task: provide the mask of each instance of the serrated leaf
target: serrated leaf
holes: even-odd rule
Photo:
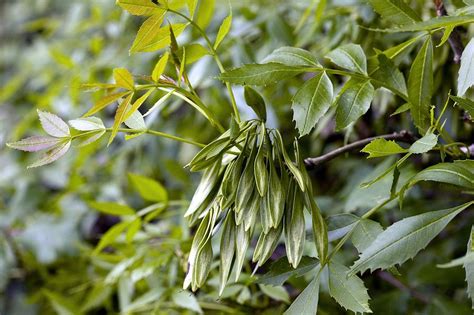
[[[333,63],[342,68],[355,72],[363,74],[367,74],[367,62],[365,54],[360,45],[352,44],[347,44],[337,48],[329,53],[326,57],[330,59]]]
[[[134,88],[134,82],[132,74],[125,68],[116,68],[114,69],[113,70],[113,74],[115,82],[118,86],[128,90],[133,90]]]
[[[413,185],[420,181],[432,181],[451,184],[469,189],[474,189],[474,162],[467,160],[463,161],[456,161],[453,163],[440,163],[429,167],[423,170],[414,176],[409,182],[409,186]]]
[[[318,266],[319,262],[316,258],[305,256],[303,256],[297,268],[293,268],[289,263],[286,257],[281,258],[272,263],[270,267],[268,272],[262,276],[258,278],[257,283],[278,286],[283,285],[286,280],[293,276],[301,276],[306,273],[312,270],[317,266]]]
[[[63,141],[59,143],[54,147],[51,150],[47,151],[43,157],[26,167],[29,168],[33,168],[46,165],[51,163],[55,161],[64,155],[69,149],[71,144],[71,140],[66,140],[68,141]]]
[[[292,103],[293,117],[299,132],[300,137],[308,134],[321,118],[327,111],[331,105],[333,100],[333,86],[331,81],[325,72],[319,72],[316,76],[305,82],[305,83],[297,92],[293,98]]]
[[[454,27],[465,24],[474,23],[474,15],[470,14],[466,15],[454,16],[443,16],[429,19],[429,20],[413,23],[415,24],[409,24],[394,28],[379,30],[376,31],[393,32],[411,32],[426,31],[438,29],[448,27]]]
[[[472,38],[464,49],[461,58],[461,63],[459,71],[457,90],[458,90],[457,95],[460,96],[464,96],[468,88],[474,85],[474,38]]]
[[[248,106],[252,108],[257,115],[261,120],[266,121],[267,116],[266,115],[266,107],[265,102],[263,98],[257,91],[252,88],[248,86],[244,86],[244,94],[245,100]]]
[[[248,64],[222,73],[219,78],[226,82],[244,85],[266,85],[285,79],[290,78],[304,71],[300,68],[286,65],[272,62],[273,63],[259,64]]]
[[[407,95],[407,89],[405,79],[403,75],[399,69],[395,66],[394,62],[383,53],[377,55],[379,65],[378,70],[374,72],[371,76],[375,79],[384,83],[388,87],[399,92],[399,93],[403,95]]]
[[[348,276],[349,268],[333,260],[332,259],[328,267],[329,273],[329,293],[342,307],[356,313],[371,313],[370,307],[368,302],[370,298],[367,292],[367,288],[364,286],[364,282],[356,275]]]
[[[8,147],[19,150],[30,152],[34,152],[50,148],[56,145],[63,140],[59,138],[46,136],[33,136],[14,142],[10,142],[6,144]]]
[[[402,153],[406,153],[407,150],[398,145],[395,141],[391,140],[387,140],[383,138],[380,138],[373,140],[362,149],[361,152],[367,153],[370,155],[366,158],[371,158],[382,157],[390,155]]]
[[[44,131],[48,134],[54,137],[62,138],[70,136],[70,131],[68,126],[61,118],[54,114],[38,110],[37,110],[41,125]]]
[[[284,315],[314,315],[317,311],[318,308],[319,294],[320,279],[319,272],[320,266],[316,270],[316,275],[315,277],[293,302],[290,306],[285,312]]]
[[[408,150],[410,152],[415,154],[419,154],[424,153],[429,151],[434,147],[435,147],[438,141],[438,136],[432,133],[427,133],[427,134],[413,143]]]
[[[133,96],[133,93],[131,93],[120,103],[117,109],[114,119],[114,123],[112,127],[112,131],[108,142],[108,145],[110,145],[117,134],[120,126],[123,122],[125,119],[126,110],[128,107],[130,103]]]
[[[80,118],[68,121],[69,125],[73,128],[80,131],[86,131],[101,130],[105,129],[105,127],[101,119],[97,117],[88,117],[84,118]]]
[[[232,11],[224,20],[220,26],[217,34],[215,42],[213,47],[215,51],[216,50],[229,31],[231,27],[232,21]]]
[[[346,82],[347,87],[345,87],[337,99],[336,120],[336,126],[337,130],[341,130],[347,127],[368,111],[369,108],[374,95],[374,88],[370,82],[371,81],[360,81],[352,79],[347,84]]]
[[[126,205],[113,202],[98,202],[92,201],[88,203],[89,206],[103,213],[108,214],[120,216],[129,215],[135,215],[135,210]]]
[[[166,67],[168,60],[169,56],[169,52],[165,52],[162,56],[158,61],[155,66],[152,73],[152,79],[156,82],[158,82]]]
[[[144,15],[146,16],[156,14],[160,12],[163,12],[164,8],[162,8],[152,2],[153,1],[147,0],[117,0],[116,3],[121,7],[126,10],[130,13],[134,15]]]
[[[270,55],[263,59],[261,63],[280,63],[289,66],[320,66],[316,58],[308,51],[300,48],[292,47],[282,47],[273,51]]]
[[[159,202],[168,202],[168,194],[165,188],[158,182],[148,177],[136,174],[130,173],[128,175],[130,182],[133,186],[138,192],[142,198],[148,201]]]
[[[378,13],[385,19],[396,24],[401,25],[412,24],[421,20],[417,13],[402,0],[369,0],[370,5],[374,8],[374,10]]]
[[[470,100],[470,99],[453,96],[450,96],[450,98],[454,100],[461,108],[468,112],[468,113],[471,117],[471,121],[472,119],[474,122],[474,101]]]
[[[98,112],[103,109],[110,104],[119,99],[131,93],[130,91],[125,91],[127,92],[120,92],[106,95],[97,101],[94,105],[88,112],[84,114],[84,117],[90,116]]]
[[[130,53],[136,52],[145,47],[155,40],[156,40],[155,33],[160,27],[163,21],[166,11],[161,11],[151,16],[141,25],[139,29],[132,45],[130,49]]]
[[[384,269],[403,263],[409,259],[414,257],[419,251],[426,247],[431,240],[438,235],[451,220],[458,214],[473,204],[474,200],[470,202],[450,209],[429,212],[403,219],[395,223],[379,234],[373,243],[361,253],[359,259],[355,262],[351,268],[351,275],[359,272],[363,272],[369,269],[372,271],[379,268]]]
[[[408,79],[408,96],[411,108],[411,115],[415,125],[422,134],[429,126],[429,116],[430,104],[433,91],[433,49],[431,37],[428,37],[413,62]]]
[[[361,219],[357,224],[354,229],[351,236],[351,241],[360,254],[362,252],[373,243],[379,234],[383,232],[383,227],[377,222],[372,220],[366,219]]]

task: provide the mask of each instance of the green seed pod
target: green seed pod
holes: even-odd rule
[[[251,240],[253,233],[253,225],[247,232],[245,229],[243,224],[236,226],[235,234],[236,254],[235,262],[234,266],[236,272],[235,281],[238,281],[245,258],[247,250]]]
[[[280,238],[282,233],[283,228],[281,224],[277,228],[273,228],[266,234],[262,232],[260,235],[254,252],[253,259],[254,262],[258,261],[257,264],[258,266],[262,266],[270,257],[278,244]]]
[[[287,208],[285,214],[285,222],[284,226],[286,251],[289,263],[295,268],[297,267],[301,259],[303,252],[305,240],[305,230],[304,207],[304,197],[300,190],[297,188],[293,190],[292,199],[291,208]]]
[[[230,272],[235,251],[235,232],[236,226],[233,217],[233,212],[229,211],[226,216],[223,227],[220,246],[220,282],[219,295],[221,295],[224,289],[229,277]]]
[[[280,223],[282,219],[284,211],[285,199],[285,194],[288,192],[283,189],[283,183],[279,177],[275,166],[275,162],[270,157],[269,162],[269,188],[265,197],[265,201],[267,209],[271,217],[272,227],[277,227]]]
[[[255,188],[254,171],[254,163],[255,157],[257,153],[258,148],[255,141],[253,145],[252,150],[250,156],[247,160],[243,173],[240,178],[236,194],[235,207],[235,211],[239,213],[243,209],[249,205],[249,202]]]
[[[265,149],[266,151],[265,145],[267,136],[266,133],[266,128],[263,122],[260,128],[261,128],[260,137],[260,142],[258,147],[258,151],[255,159],[254,168],[254,175],[257,189],[261,197],[265,196],[267,191],[268,183],[268,173],[265,161]]]

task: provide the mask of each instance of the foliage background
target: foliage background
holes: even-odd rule
[[[0,79],[0,226],[0,314],[15,314],[147,312],[180,313],[184,312],[281,313],[307,283],[308,277],[293,278],[283,287],[261,287],[250,276],[251,266],[247,266],[247,275],[238,283],[231,285],[221,299],[217,298],[217,270],[213,269],[208,285],[194,295],[181,290],[191,231],[182,217],[199,177],[182,168],[197,151],[193,146],[147,136],[128,141],[118,140],[106,149],[104,140],[83,148],[77,148],[56,163],[40,169],[24,170],[32,159],[32,155],[6,149],[4,143],[39,132],[36,109],[55,112],[66,120],[81,116],[101,94],[81,92],[79,84],[90,82],[110,82],[113,67],[126,67],[136,74],[148,74],[159,56],[155,52],[129,56],[128,50],[141,21],[119,9],[112,1],[75,1],[42,0],[38,1],[3,1],[0,5],[1,70]],[[283,46],[304,47],[321,57],[342,43],[359,43],[368,54],[373,48],[384,49],[403,40],[403,34],[379,34],[357,26],[376,27],[384,23],[363,0],[330,1],[323,16],[311,15],[299,32],[293,33],[310,1],[262,1],[232,1],[234,20],[229,38],[223,43],[222,54],[227,68],[261,60],[276,48]],[[400,276],[377,272],[363,276],[371,296],[371,306],[375,314],[405,314],[414,312],[428,314],[470,314],[462,268],[440,269],[435,265],[463,255],[474,217],[471,210],[457,217],[425,251],[399,268]],[[362,190],[357,186],[384,168],[355,154],[341,157],[313,171],[319,203],[326,217],[342,212],[367,208],[386,196],[390,188],[390,180],[369,190]],[[154,204],[154,200],[144,200],[131,183],[128,173],[142,174],[162,183],[174,204],[158,214],[156,219],[145,224],[132,245],[123,242],[118,251],[97,255],[92,252],[102,233],[119,221],[117,216],[99,213],[89,205],[92,200],[126,203],[136,210]],[[402,116],[388,117],[401,103],[387,92],[379,91],[371,109],[350,134],[336,133],[332,121],[326,121],[302,141],[303,156],[316,156],[342,144],[345,140],[361,138],[410,128],[410,119]],[[451,188],[428,183],[410,191],[402,213],[395,203],[391,204],[377,218],[385,227],[404,217],[427,211],[445,208],[473,199]],[[204,119],[177,101],[148,117],[148,122],[157,129],[207,143],[217,135]],[[289,143],[296,134],[289,104],[301,80],[291,79],[260,90],[270,104],[268,126],[279,128]],[[206,56],[189,69],[191,80],[222,121],[226,121],[230,115],[223,86],[216,82],[217,69]],[[472,126],[458,118],[458,111],[452,110],[446,127],[457,139],[467,141],[473,137]],[[435,89],[443,96],[452,88],[457,74],[457,67],[445,66],[436,73]],[[321,312],[329,314],[345,313],[329,296],[324,282],[319,304]],[[440,160],[436,155],[416,157],[401,173],[407,179],[415,170]],[[218,1],[208,32],[215,34],[220,22],[228,13],[227,3]],[[435,50],[435,60],[440,65],[451,63],[450,48],[446,45]],[[426,16],[434,15],[431,1],[412,1],[412,6]],[[238,104],[246,119],[254,116],[243,100],[243,88],[235,87]],[[340,261],[350,261],[357,253],[348,247],[340,256]],[[402,70],[406,72],[414,55],[409,53],[400,62]],[[190,31],[179,38],[183,43],[197,35]],[[102,117],[110,125],[113,120],[112,108]],[[272,260],[276,260],[285,250],[278,248]],[[314,254],[309,245],[304,254]],[[438,98],[435,103],[441,104],[446,100]],[[453,1],[452,6],[460,5],[461,1]]]

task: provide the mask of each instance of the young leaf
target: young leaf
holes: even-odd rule
[[[44,131],[48,134],[54,137],[62,138],[70,136],[70,131],[68,126],[61,118],[56,115],[50,113],[37,110],[41,125]]]
[[[293,98],[292,103],[293,119],[296,123],[300,137],[309,133],[319,120],[327,111],[332,103],[333,99],[333,86],[331,81],[325,72],[320,72],[314,77],[307,81],[298,91]]]
[[[152,2],[154,1],[146,0],[116,0],[117,4],[125,10],[134,15],[144,15],[146,16],[156,14],[164,11],[164,8],[157,5]]]
[[[373,140],[362,149],[361,152],[367,153],[370,155],[366,158],[373,158],[380,157],[407,152],[407,150],[398,145],[395,141],[391,140],[387,140],[382,138],[377,139]]]
[[[193,18],[198,2],[200,1],[196,0],[186,0],[186,3],[189,11],[189,15],[190,19],[194,19]]]
[[[131,173],[129,173],[128,176],[131,183],[137,191],[138,191],[142,198],[148,201],[159,202],[168,202],[168,195],[166,189],[158,182],[148,177]]]
[[[85,118],[80,118],[68,121],[69,125],[73,128],[80,131],[104,130],[106,128],[105,127],[101,119],[96,117],[87,117]]]
[[[432,133],[427,133],[426,135],[419,139],[411,145],[408,151],[415,154],[419,154],[427,152],[432,149],[436,145],[438,140],[438,136]]]
[[[135,211],[131,208],[129,206],[116,203],[112,202],[98,202],[92,201],[88,203],[89,206],[103,213],[108,214],[120,216],[131,215],[135,215]]]
[[[385,19],[393,23],[400,25],[412,24],[421,20],[417,13],[402,0],[369,0],[370,5],[374,8],[374,10],[378,13]]]
[[[142,41],[137,45],[130,50],[130,52],[152,52],[161,49],[165,48],[170,45],[171,41],[170,34],[170,25],[167,25],[153,31],[152,35],[148,36],[147,39]],[[186,24],[173,24],[172,26],[173,32],[175,36],[179,36],[187,26]]]
[[[244,95],[247,105],[252,108],[257,115],[261,120],[266,121],[266,107],[265,102],[263,98],[257,91],[252,88],[248,86],[244,86]]]
[[[430,116],[429,111],[433,88],[433,68],[432,64],[433,54],[433,49],[431,37],[428,37],[416,57],[411,67],[408,82],[408,96],[411,108],[411,115],[415,125],[422,134],[429,126],[429,118]]]
[[[108,145],[110,145],[117,134],[120,126],[123,122],[125,119],[126,110],[130,103],[133,96],[133,93],[131,93],[120,103],[117,109],[114,119],[114,123],[112,129],[112,130],[108,143]]]
[[[270,55],[263,59],[261,63],[278,63],[283,64],[289,66],[310,66],[308,67],[316,66],[320,66],[316,58],[308,51],[300,48],[292,47],[282,47],[273,51]]]
[[[65,140],[60,142],[54,147],[51,150],[47,151],[45,155],[41,158],[28,166],[26,167],[29,168],[33,168],[49,164],[55,161],[61,157],[69,150],[71,142],[70,140]]]
[[[319,296],[320,276],[319,277],[320,266],[316,270],[316,275],[315,277],[295,300],[285,312],[284,315],[313,315],[317,312]]]
[[[330,59],[333,63],[342,68],[355,72],[363,74],[367,74],[367,61],[364,52],[360,46],[355,44],[347,44],[337,48],[329,53],[326,57]]]
[[[102,130],[98,130],[95,132],[89,135],[80,137],[75,140],[76,142],[75,146],[78,147],[83,147],[92,143],[96,141],[102,137],[105,134],[106,130],[104,129]]]
[[[169,52],[165,52],[162,56],[158,61],[155,66],[152,73],[152,79],[156,82],[158,82],[166,67],[167,61],[168,63]]]
[[[127,92],[120,92],[106,95],[99,100],[94,105],[88,112],[84,114],[84,117],[90,116],[100,111],[110,104],[119,99],[131,93],[130,91],[125,91]]]
[[[214,14],[215,0],[200,0],[199,2],[199,6],[195,19],[196,24],[202,29],[204,30],[209,24]]]
[[[146,20],[141,26],[138,31],[134,41],[130,49],[130,54],[135,52],[140,51],[140,49],[144,47],[154,40],[155,40],[155,33],[157,29],[159,29],[163,21],[166,11],[161,11],[153,15]]]
[[[30,152],[34,152],[50,148],[56,145],[63,140],[59,138],[46,136],[32,136],[15,142],[11,142],[6,144],[8,147],[19,150]]]
[[[457,95],[460,96],[464,96],[468,88],[474,85],[474,38],[472,38],[464,49],[461,58],[461,65],[459,71],[457,90],[458,90]]]
[[[137,99],[135,101],[132,106],[128,106],[126,109],[126,112],[123,120],[125,121],[125,120],[129,119],[132,115],[133,114],[138,112],[138,110],[140,107],[148,98],[154,91],[155,90],[153,87],[151,90],[150,88],[147,92]]]
[[[364,286],[364,282],[356,275],[354,275],[347,277],[347,273],[349,272],[349,268],[333,260],[332,259],[328,267],[329,273],[329,293],[342,307],[355,313],[371,313],[371,311],[368,302],[370,298],[367,292],[367,288]]]
[[[244,85],[266,85],[285,79],[290,78],[297,75],[303,71],[303,69],[272,62],[273,63],[259,64],[249,64],[225,72],[220,75],[220,79],[226,82]]]
[[[374,88],[370,82],[371,81],[360,81],[351,79],[338,97],[337,99],[336,122],[336,126],[337,130],[341,130],[347,127],[361,116],[366,113],[369,108],[374,95]]]
[[[128,127],[132,129],[142,130],[146,130],[146,124],[144,119],[141,113],[137,110],[133,112],[132,113],[124,122],[124,124]]]
[[[132,74],[126,69],[124,68],[115,68],[113,71],[114,80],[118,86],[128,90],[133,90],[134,88],[134,83]]]
[[[358,272],[363,272],[369,269],[372,271],[379,268],[386,269],[395,265],[404,263],[408,259],[412,258],[443,230],[446,225],[458,214],[473,204],[474,200],[465,204],[449,209],[429,212],[403,219],[395,223],[382,232],[378,236],[372,244],[362,252],[359,258],[351,268],[351,274],[355,274]]]
[[[213,48],[216,50],[229,31],[231,27],[232,21],[232,11],[224,20],[220,27],[219,28],[216,38]]]

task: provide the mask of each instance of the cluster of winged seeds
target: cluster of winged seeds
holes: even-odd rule
[[[189,256],[189,268],[184,284],[185,289],[190,285],[193,291],[200,287],[205,281],[209,272],[213,255],[211,240],[218,230],[222,230],[220,248],[220,293],[224,289],[233,266],[236,282],[244,263],[246,254],[254,233],[260,233],[252,258],[258,268],[270,258],[283,233],[289,263],[294,267],[298,265],[302,257],[305,240],[305,227],[304,208],[320,218],[319,210],[312,196],[311,184],[299,153],[298,141],[294,141],[294,154],[297,162],[292,161],[284,148],[282,137],[278,130],[268,130],[262,120],[251,120],[240,124],[232,123],[231,128],[200,151],[188,165],[192,171],[204,171],[201,181],[196,190],[186,214],[192,224],[199,224]]]

